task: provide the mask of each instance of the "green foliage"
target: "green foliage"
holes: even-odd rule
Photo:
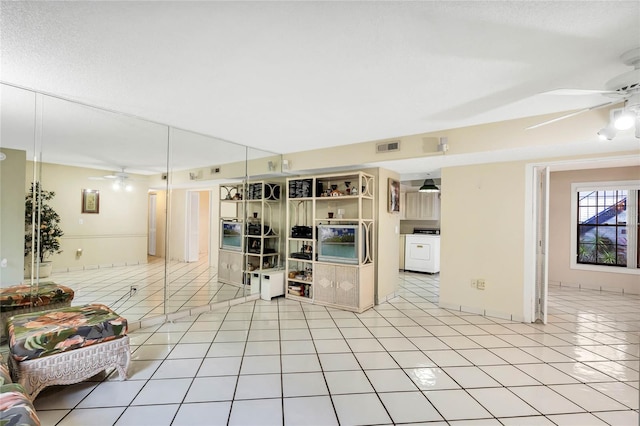
[[[614,252],[613,252],[606,251],[601,254],[602,262],[606,264],[616,264],[616,256]]]
[[[30,191],[25,195],[25,241],[24,252],[26,256],[39,249],[39,254],[40,262],[43,262],[45,258],[51,255],[62,252],[60,242],[60,238],[65,234],[59,226],[60,218],[57,212],[46,203],[55,197],[55,192],[42,190],[38,181],[31,185]],[[37,237],[34,242],[34,235],[32,225],[35,216],[35,226],[38,230]]]

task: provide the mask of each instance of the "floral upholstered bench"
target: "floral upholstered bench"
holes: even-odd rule
[[[129,338],[127,334],[127,321],[105,305],[97,304],[90,304],[40,312],[17,315],[8,319],[9,346],[9,361],[14,380],[23,386],[32,400],[47,386],[77,383],[87,379],[108,368],[117,368],[120,380],[125,380],[130,358]]]
[[[51,282],[41,282],[33,287],[30,285],[18,285],[0,289],[0,342],[4,341],[6,337],[6,320],[11,316],[26,313],[60,308],[69,306],[74,297],[74,292],[71,288]]]
[[[0,359],[0,425],[34,426],[40,426],[41,424],[30,399],[27,395],[25,390],[20,384],[14,383],[12,381],[8,367],[1,356]]]

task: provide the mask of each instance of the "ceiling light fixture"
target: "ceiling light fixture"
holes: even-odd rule
[[[605,140],[613,140],[617,133],[616,129],[612,127],[608,126],[602,129],[597,133],[600,139],[604,141]]]
[[[597,133],[601,140],[613,140],[619,131],[629,130],[635,126],[635,137],[640,139],[640,109],[636,103],[632,106],[628,106],[625,108],[614,109],[610,111],[610,119],[608,124]]]
[[[619,130],[625,130],[629,129],[634,126],[636,119],[636,114],[629,110],[624,110],[615,115],[613,124],[615,128]]]
[[[419,189],[419,192],[439,192],[440,190],[435,184],[433,179],[426,179],[423,184]]]
[[[113,184],[112,187],[114,191],[118,191],[123,190],[130,192],[133,190],[133,186],[131,184],[127,184],[122,178],[118,178]]]

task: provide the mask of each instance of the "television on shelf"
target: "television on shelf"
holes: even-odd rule
[[[358,251],[359,225],[333,225],[327,224],[325,225],[318,225],[317,229],[318,247],[318,261],[322,261],[353,264],[358,264],[360,256]]]
[[[222,221],[221,245],[220,245],[222,249],[231,250],[242,251],[242,223],[233,221]]]

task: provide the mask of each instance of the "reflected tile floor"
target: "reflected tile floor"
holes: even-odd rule
[[[398,296],[361,314],[357,314],[277,298],[269,302],[259,300],[131,332],[132,360],[127,381],[117,381],[117,373],[75,385],[45,389],[34,402],[43,425],[336,425],[428,424],[433,425],[639,425],[640,296],[556,287],[550,288],[548,325],[526,324],[438,308],[438,276],[400,272]]]
[[[62,272],[55,272],[49,279],[74,289],[75,294],[72,306],[98,302],[107,305],[132,322],[137,320],[159,316],[165,313],[163,301],[165,296],[164,277],[166,271],[168,278],[167,294],[169,298],[166,312],[176,312],[199,306],[235,299],[243,296],[243,288],[217,282],[217,268],[209,267],[207,259],[202,257],[198,262],[171,262],[166,266],[163,258],[149,256],[146,264],[119,266],[108,265],[100,268]],[[136,286],[137,292],[131,293],[131,286]]]

